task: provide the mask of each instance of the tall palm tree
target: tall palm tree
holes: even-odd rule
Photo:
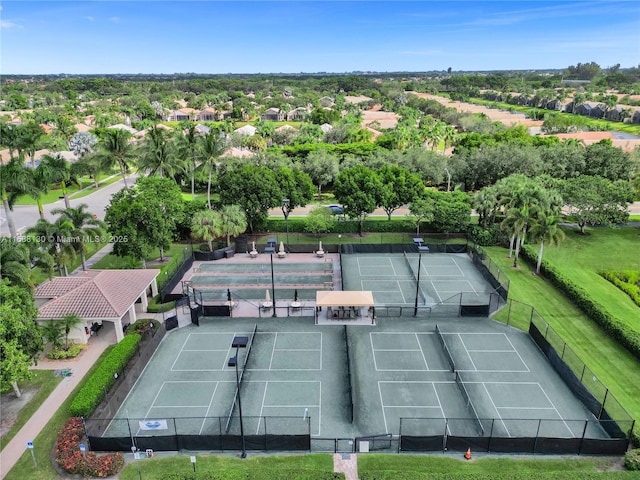
[[[88,252],[87,245],[94,241],[96,237],[101,237],[104,233],[104,223],[85,210],[89,207],[85,204],[81,204],[77,208],[55,209],[50,212],[55,215],[60,215],[60,219],[66,224],[69,224],[69,232],[73,241],[71,242],[76,252],[81,255],[83,270],[87,271],[85,254]]]
[[[548,245],[559,244],[565,237],[565,235],[559,224],[560,222],[560,217],[552,213],[548,214],[540,213],[534,221],[531,231],[531,237],[533,241],[538,241],[540,242],[536,268],[536,274],[540,273],[544,244],[547,243]]]
[[[213,173],[217,166],[218,159],[224,152],[226,148],[225,138],[222,137],[218,131],[213,129],[204,136],[199,138],[199,156],[202,162],[202,165],[207,169],[208,175],[207,202],[209,210],[211,208],[211,188]]]
[[[165,131],[154,125],[147,134],[145,142],[140,148],[140,156],[138,160],[138,168],[149,175],[157,175],[161,177],[173,178],[178,173],[184,170],[178,159],[173,142],[168,139]]]
[[[60,183],[61,189],[63,195],[66,208],[70,208],[70,204],[67,189],[67,185],[72,182],[78,183],[77,179],[71,175],[70,165],[68,161],[64,159],[61,155],[58,154],[54,155],[44,155],[41,160],[39,167],[41,170],[42,181],[46,181],[52,183]]]
[[[12,217],[11,213],[13,205],[18,196],[29,191],[31,183],[30,174],[24,166],[22,162],[18,157],[10,160],[6,164],[0,165],[0,194],[2,198],[5,216],[9,229],[12,238],[17,239],[17,232]]]
[[[70,346],[69,343],[69,334],[74,328],[82,323],[82,319],[78,315],[74,314],[69,314],[62,318],[62,323],[64,330],[65,338],[65,342],[64,349],[68,350]]]
[[[51,321],[43,322],[40,326],[40,330],[45,341],[49,342],[54,350],[59,350],[62,345],[62,340],[64,333],[63,325],[60,321],[54,320],[49,320]]]
[[[129,188],[126,179],[126,174],[129,168],[129,164],[135,159],[135,153],[133,145],[129,141],[131,135],[126,130],[118,129],[108,129],[99,142],[97,155],[104,169],[110,169],[117,165],[119,167],[121,175],[123,179],[125,188]]]
[[[498,199],[498,190],[493,186],[486,187],[475,193],[472,199],[473,207],[479,216],[479,224],[485,229],[487,229],[489,225],[494,223],[495,217],[500,207]]]
[[[37,239],[40,247],[46,251],[52,258],[60,276],[68,276],[68,265],[75,257],[75,250],[71,241],[69,241],[73,227],[71,223],[58,218],[54,223],[41,219],[33,226],[26,231],[27,235],[35,242]]]
[[[206,209],[195,213],[192,220],[192,235],[207,242],[211,253],[213,250],[213,246],[212,241],[221,235],[221,227],[222,221],[219,213],[210,209]]]
[[[198,131],[196,128],[196,124],[190,123],[184,134],[178,136],[178,151],[181,158],[189,159],[191,163],[190,173],[191,181],[191,199],[195,200],[195,173],[198,156]]]
[[[226,236],[227,247],[230,247],[230,236],[236,236],[244,232],[247,228],[246,216],[244,210],[238,205],[224,205],[220,211],[221,224],[220,229],[221,233]]]
[[[19,242],[12,238],[6,237],[0,237],[0,280],[4,279],[8,279],[11,284],[30,290],[34,287],[30,277],[30,265],[31,261],[28,249],[25,242]]]

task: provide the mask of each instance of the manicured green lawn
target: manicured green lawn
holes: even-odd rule
[[[138,268],[141,266],[141,262],[117,256],[113,254],[109,254],[92,266],[92,269],[121,269]],[[161,268],[165,265],[169,258],[181,252],[186,248],[190,250],[190,245],[184,244],[173,243],[169,249],[164,252],[165,261],[161,264],[149,264],[147,268]],[[156,247],[146,258],[147,263],[148,262],[159,260],[159,251]]]
[[[485,250],[510,280],[509,298],[534,306],[536,310],[557,332],[564,340],[610,390],[635,419],[640,419],[640,362],[624,348],[607,336],[601,328],[587,317],[561,293],[548,282],[539,276],[533,275],[530,266],[521,261],[519,269],[512,268],[512,260],[507,258],[507,249],[499,247],[486,247]],[[521,322],[511,323],[516,327],[527,330],[528,326],[528,318],[524,318]],[[497,320],[506,321],[507,309],[503,310],[494,316]],[[552,247],[553,254],[560,255],[560,247]],[[605,250],[597,254],[601,257],[605,255]]]
[[[358,455],[358,473],[362,475],[385,471],[404,472],[418,472],[434,474],[450,474],[454,473],[459,475],[481,473],[487,476],[486,478],[508,478],[508,474],[523,473],[531,473],[536,479],[540,473],[553,472],[594,472],[605,469],[611,465],[611,460],[605,459],[577,459],[573,458],[561,459],[537,459],[487,458],[475,459],[470,462],[464,460],[442,456],[404,455],[388,455],[379,454],[375,455]]]
[[[88,177],[82,177],[80,180],[81,185],[72,184],[67,187],[67,193],[70,198],[80,198],[88,195],[96,191],[93,180]],[[41,200],[43,204],[53,203],[59,200],[62,196],[62,192],[60,188],[51,188],[47,193],[42,196]],[[108,176],[104,175],[98,177],[99,185],[98,189],[122,179],[120,175]],[[36,205],[36,201],[31,196],[25,195],[21,195],[15,202],[16,205]]]
[[[331,455],[325,454],[310,454],[283,456],[253,456],[249,452],[249,458],[241,459],[234,457],[214,455],[197,455],[196,471],[213,471],[221,473],[228,471],[243,471],[260,469],[279,470],[311,470],[329,472],[333,472],[333,460]],[[138,480],[138,465],[142,477],[151,479],[160,478],[168,472],[175,473],[185,473],[194,472],[189,456],[182,455],[163,458],[157,458],[140,460],[136,463],[128,464],[118,477],[122,480]]]
[[[9,431],[0,440],[0,450],[2,450],[31,417],[34,413],[48,397],[62,379],[62,376],[55,376],[53,371],[49,370],[34,370],[34,377],[30,380],[26,382],[20,382],[20,389],[24,391],[32,389],[39,389],[29,402],[20,412],[17,417],[16,421]]]
[[[91,368],[43,429],[33,441],[34,445],[34,451],[38,467],[36,471],[29,451],[25,451],[13,468],[8,472],[4,478],[6,480],[57,480],[59,477],[51,462],[52,462],[51,452],[53,448],[59,431],[69,418],[69,407],[73,398],[79,391],[84,386],[85,382],[102,362],[104,358],[113,347],[108,347],[105,351]]]
[[[207,194],[205,193],[197,193],[196,192],[194,201],[201,201],[206,202],[207,200]],[[187,201],[191,201],[192,200],[191,193],[189,192],[181,192],[181,193],[183,200]],[[212,202],[214,202],[219,196],[215,195],[212,194]]]

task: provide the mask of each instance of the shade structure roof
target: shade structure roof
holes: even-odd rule
[[[322,306],[326,307],[333,306],[356,306],[360,307],[369,306],[374,306],[373,296],[371,291],[317,291],[316,296],[316,306]]]
[[[88,272],[84,275],[75,277],[56,277],[38,286],[34,297],[51,299],[39,307],[38,319],[49,319],[62,318],[70,314],[75,314],[84,319],[98,318],[118,318],[122,317],[154,280],[159,273],[158,269],[142,269],[138,270],[115,270],[93,271]]]

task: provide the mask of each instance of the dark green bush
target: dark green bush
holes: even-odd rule
[[[640,471],[640,449],[629,450],[625,455],[625,459],[624,464],[627,469],[635,471]]]
[[[638,278],[640,272],[634,271],[626,271],[620,272],[611,270],[611,271],[600,272],[599,274],[625,293],[640,307],[640,287],[638,284]]]
[[[145,318],[143,319],[139,319],[131,325],[129,327],[127,331],[127,335],[134,334],[138,334],[142,335],[153,329],[154,332],[157,331],[160,326],[160,322],[154,319]],[[150,326],[153,325],[153,327]]]
[[[54,349],[47,352],[47,358],[52,359],[65,359],[74,358],[78,356],[82,351],[84,349],[84,345],[80,344],[71,344],[68,350],[60,349]]]
[[[114,374],[121,374],[129,361],[135,353],[141,340],[141,335],[127,335],[112,349],[75,397],[73,399],[70,408],[70,415],[76,417],[86,417],[90,416],[105,395],[116,381]]]
[[[166,312],[175,308],[175,301],[172,301],[164,303],[159,303],[160,299],[160,295],[156,295],[158,296],[153,297],[149,303],[147,309],[148,313],[161,313]]]
[[[484,229],[478,225],[470,225],[468,229],[469,238],[472,242],[482,246],[496,245],[498,243],[500,230],[499,229],[499,225],[495,224],[490,226],[486,229]]]

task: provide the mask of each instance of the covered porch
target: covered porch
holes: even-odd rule
[[[371,291],[318,291],[316,294],[316,302],[315,323],[319,325],[373,325],[375,320],[373,295]]]

